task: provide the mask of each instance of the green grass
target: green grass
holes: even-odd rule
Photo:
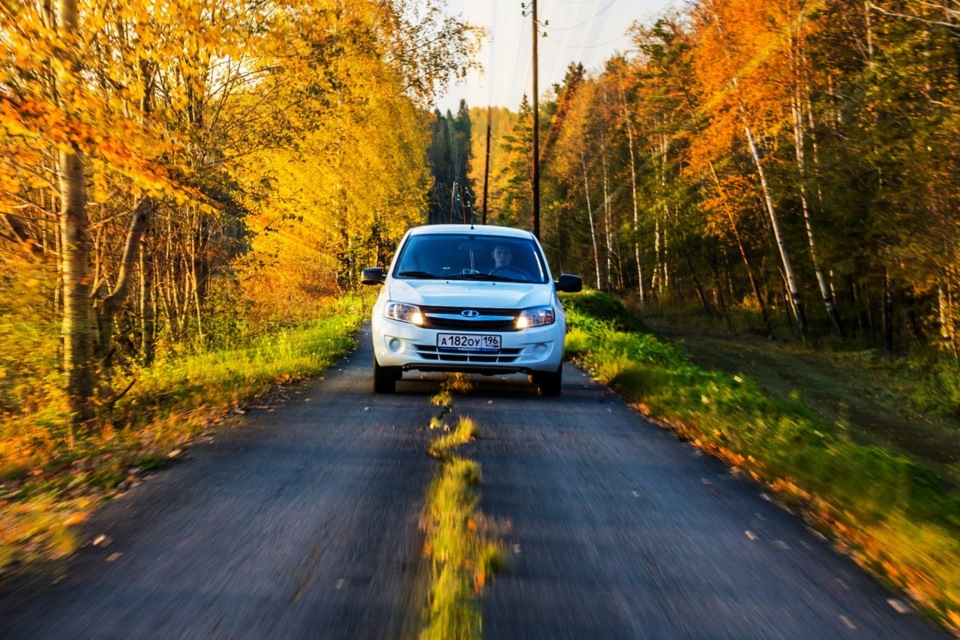
[[[423,512],[422,527],[426,534],[425,554],[431,561],[431,579],[428,604],[421,636],[424,640],[477,639],[482,638],[482,622],[478,596],[493,574],[504,566],[505,558],[499,536],[499,528],[484,517],[480,510],[477,488],[481,482],[481,468],[475,461],[452,455],[455,450],[474,439],[478,428],[470,417],[461,416],[452,430],[439,417],[431,421],[431,428],[441,428],[445,433],[431,442],[428,453],[441,461],[437,476],[429,489]],[[444,408],[444,416],[452,407],[454,393],[468,390],[467,377],[455,374],[446,377],[441,392],[430,400],[433,404]]]
[[[4,415],[0,436],[0,568],[61,557],[75,548],[72,531],[100,501],[142,479],[144,472],[164,465],[201,432],[224,419],[230,411],[271,393],[281,385],[323,372],[354,346],[353,335],[365,317],[361,300],[347,299],[338,303],[325,317],[251,341],[242,348],[208,352],[160,361],[151,367],[125,373],[135,384],[92,431],[85,436],[72,432],[63,400],[53,393],[38,410]]]
[[[428,621],[421,635],[423,639],[482,638],[481,614],[477,595],[492,575],[503,563],[503,555],[499,543],[491,538],[488,524],[479,511],[475,487],[481,482],[480,467],[473,461],[453,456],[445,462],[430,489],[425,509],[426,551],[432,562],[433,580],[431,585]]]
[[[749,377],[706,370],[691,363],[681,348],[651,334],[623,330],[622,312],[612,299],[588,307],[567,304],[574,298],[563,298],[570,311],[567,351],[597,378],[652,415],[672,425],[678,433],[777,489],[783,497],[856,548],[856,558],[905,590],[938,619],[960,625],[960,497],[936,470],[890,448],[854,442],[842,421],[827,423],[795,393],[783,398],[770,397]],[[599,314],[580,311],[600,309]]]
[[[475,422],[467,416],[461,416],[458,420],[456,427],[451,431],[450,430],[442,436],[433,440],[430,445],[429,450],[429,454],[433,457],[440,459],[444,459],[448,458],[453,450],[458,447],[471,441],[477,434],[477,428]]]

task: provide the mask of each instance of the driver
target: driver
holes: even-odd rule
[[[494,247],[492,255],[494,262],[494,270],[509,267],[513,259],[512,249],[508,246],[501,244],[499,244]]]

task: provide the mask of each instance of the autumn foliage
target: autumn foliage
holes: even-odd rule
[[[797,1],[700,0],[649,23],[631,27],[632,45],[589,73],[575,66],[541,101],[543,239],[555,267],[576,268],[592,287],[633,294],[649,311],[699,307],[700,313],[756,333],[878,347],[895,353],[932,346],[955,358],[958,351],[958,212],[960,206],[958,105],[960,14],[950,3],[853,2],[848,0]],[[520,187],[529,179],[529,158],[521,158],[523,136],[529,137],[528,102],[517,108],[521,126],[496,147],[500,183],[517,185],[509,205],[513,221],[526,225],[529,198]]]
[[[0,323],[5,350],[0,356],[0,411],[26,410],[25,399],[61,388],[77,424],[87,429],[118,398],[117,369],[177,352],[228,343],[274,325],[310,317],[332,295],[354,287],[359,268],[383,261],[406,227],[424,219],[428,181],[425,107],[436,90],[468,68],[476,40],[472,27],[444,15],[438,4],[360,0],[288,0],[257,2],[174,0],[149,4],[64,0],[0,3]],[[19,353],[30,353],[26,370],[15,365]]]

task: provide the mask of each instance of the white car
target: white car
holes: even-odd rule
[[[564,274],[554,283],[540,244],[531,232],[504,227],[472,225],[430,225],[410,229],[402,239],[389,271],[376,267],[363,270],[362,284],[383,284],[372,315],[374,392],[391,394],[404,371],[452,371],[485,374],[528,373],[544,397],[561,395],[563,348],[566,328],[565,315],[556,291],[580,292],[583,284],[578,276]]]

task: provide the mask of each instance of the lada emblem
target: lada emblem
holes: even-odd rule
[[[461,312],[461,315],[465,317],[472,318],[478,317],[480,314],[478,311],[474,310],[465,310]]]

